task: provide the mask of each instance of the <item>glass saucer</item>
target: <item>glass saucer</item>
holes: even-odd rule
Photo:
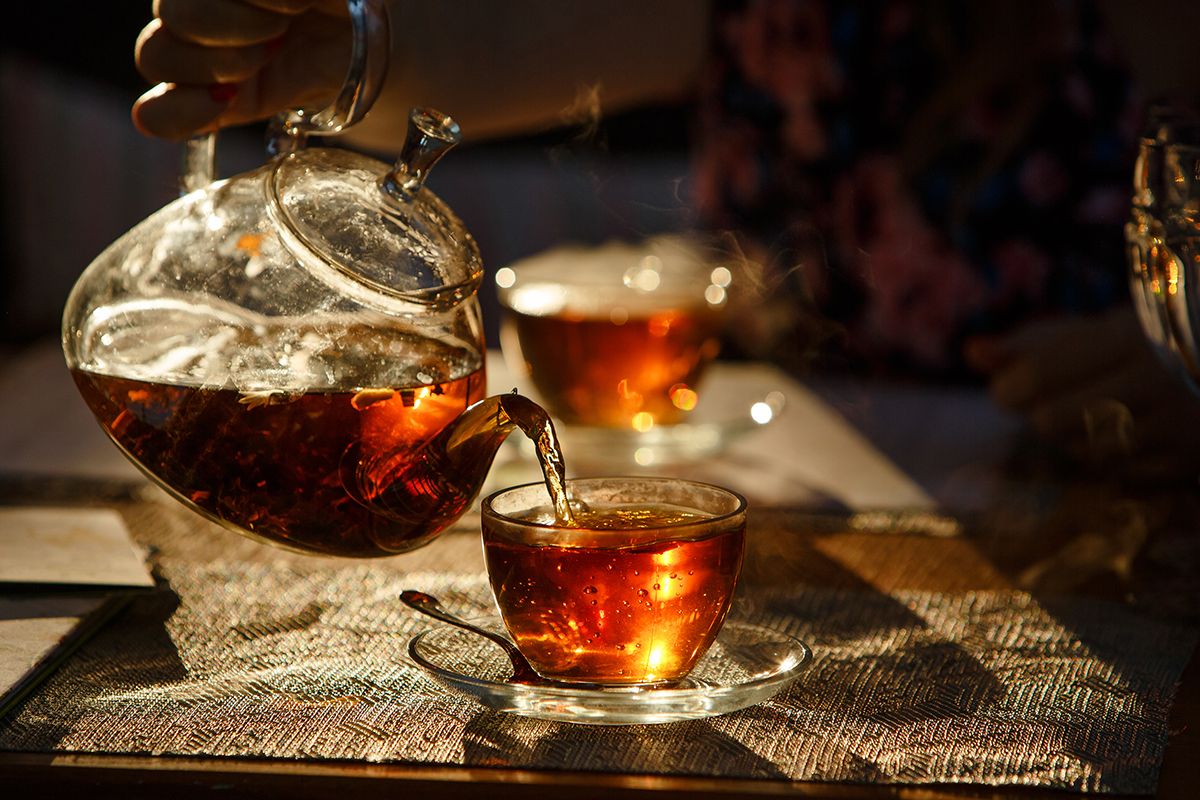
[[[766,701],[794,681],[811,656],[808,646],[789,635],[745,622],[728,621],[707,653],[686,679],[665,688],[616,687],[558,684],[532,686],[507,682],[513,668],[502,650],[481,636],[448,626],[429,629],[415,636],[409,643],[409,655],[440,683],[493,709],[527,717],[580,724],[611,725],[667,723],[724,714]],[[494,617],[474,621],[477,625],[503,633],[502,621]]]

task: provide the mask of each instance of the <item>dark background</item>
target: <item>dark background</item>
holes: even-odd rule
[[[0,347],[15,347],[57,335],[61,310],[72,284],[89,262],[115,238],[173,198],[182,144],[141,137],[129,120],[129,106],[148,86],[135,69],[132,50],[138,31],[151,19],[149,2],[86,3],[74,0],[65,4],[22,4],[21,23],[0,26],[0,95],[8,118],[0,131]],[[489,275],[506,263],[567,241],[598,243],[610,238],[632,238],[688,226],[685,141],[691,112],[685,107],[634,111],[606,118],[595,133],[585,138],[579,130],[561,130],[524,138],[465,145],[445,158],[432,174],[429,185],[458,212],[477,239],[489,273],[481,292],[492,346],[498,315]],[[226,176],[252,168],[265,160],[262,125],[223,132],[218,145],[218,172]]]

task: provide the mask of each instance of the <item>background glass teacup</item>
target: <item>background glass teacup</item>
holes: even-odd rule
[[[581,505],[574,527],[559,526],[543,482],[503,490],[486,498],[482,506],[482,529],[488,575],[503,621],[519,650],[541,676],[552,680],[608,685],[658,685],[684,678],[715,640],[729,610],[743,558],[746,502],[739,494],[712,485],[668,478],[618,477],[567,481],[573,500]]]
[[[510,369],[528,380],[536,397],[555,418],[574,426],[591,426],[640,432],[685,421],[699,401],[698,387],[705,370],[720,350],[719,338],[734,276],[729,266],[708,260],[694,242],[680,237],[658,237],[637,245],[613,243],[597,248],[560,248],[501,269],[496,276],[500,303],[506,308],[501,330],[501,345]]]

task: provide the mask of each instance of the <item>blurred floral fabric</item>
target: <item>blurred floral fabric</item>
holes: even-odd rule
[[[1121,228],[1128,206],[1130,170],[1144,107],[1095,8],[1085,3],[750,0],[718,4],[703,92],[694,176],[697,205],[709,227],[738,232],[740,246],[767,268],[765,302],[759,309],[759,342],[770,342],[772,356],[794,366],[831,338],[851,364],[943,375],[962,373],[961,342],[965,334],[1001,331],[1015,322],[1062,310],[1099,311],[1126,296]]]

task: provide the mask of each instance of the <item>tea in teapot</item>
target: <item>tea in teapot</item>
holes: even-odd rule
[[[290,546],[347,556],[385,555],[412,548],[462,515],[482,480],[471,469],[459,473],[429,468],[431,459],[446,458],[428,450],[445,444],[435,439],[469,407],[483,399],[484,373],[480,364],[453,358],[454,353],[437,353],[436,342],[419,344],[426,357],[443,356],[447,379],[423,384],[416,376],[363,389],[311,388],[296,394],[268,389],[249,390],[118,377],[76,368],[71,372],[84,399],[113,441],[157,482],[210,517]]]

